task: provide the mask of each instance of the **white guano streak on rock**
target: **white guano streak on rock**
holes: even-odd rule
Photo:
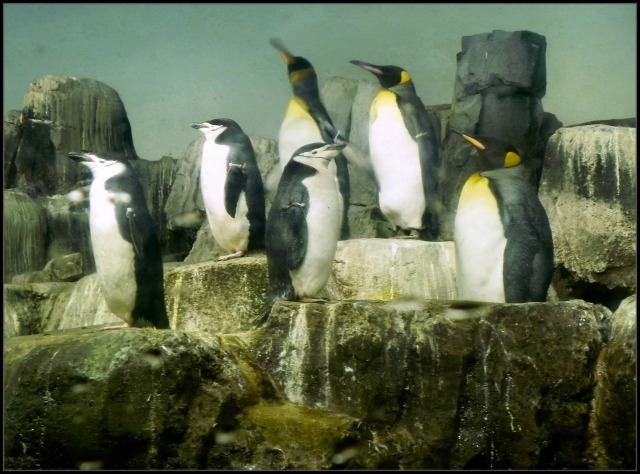
[[[324,376],[325,376],[324,399],[322,406],[328,409],[331,401],[331,384],[330,375],[331,361],[333,354],[333,336],[335,329],[335,305],[328,306],[328,318],[325,330],[325,364],[326,364]]]
[[[295,403],[304,404],[304,396],[303,392],[304,382],[304,359],[309,343],[306,311],[307,305],[300,305],[298,313],[290,328],[280,359],[282,363],[280,368],[283,374],[285,382],[284,387],[285,394],[289,400]]]
[[[392,259],[390,271],[390,282],[389,280],[390,288],[390,299],[393,299],[395,296],[395,282],[396,278],[395,263],[395,259],[398,248],[398,244],[391,242],[391,253]]]

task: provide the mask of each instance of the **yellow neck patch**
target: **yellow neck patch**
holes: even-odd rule
[[[399,85],[400,84],[406,83],[410,81],[411,81],[411,77],[408,72],[407,72],[403,70],[401,73],[401,77]]]
[[[505,157],[504,166],[506,168],[512,167],[517,165],[521,163],[521,158],[517,153],[513,152],[508,152]]]
[[[497,206],[495,198],[489,187],[489,179],[483,176],[479,173],[475,173],[467,179],[462,189],[458,205],[458,207],[467,205],[472,202],[475,204],[485,203],[493,206]]]
[[[378,115],[378,111],[385,108],[390,107],[397,107],[396,96],[394,93],[386,89],[381,89],[375,97],[372,103],[370,110],[370,123],[374,122]]]
[[[287,116],[295,117],[304,116],[308,116],[309,114],[307,104],[300,98],[296,96],[293,96],[290,101],[287,113]]]
[[[295,71],[294,71],[289,74],[289,79],[292,84],[307,78],[315,74],[314,69],[310,68],[309,68],[301,70]]]

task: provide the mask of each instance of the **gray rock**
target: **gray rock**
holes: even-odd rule
[[[21,123],[22,115],[21,111],[15,110],[11,110],[6,113],[3,122],[4,152],[3,172],[3,189],[10,188],[12,184],[18,182],[15,161],[16,154],[20,143],[21,135]]]
[[[46,326],[55,308],[63,305],[67,295],[72,291],[74,284],[57,282],[35,282],[33,283],[13,283],[4,285],[3,335],[5,340],[10,337],[41,333],[46,330]]]
[[[610,313],[606,308],[577,301],[552,305],[545,303],[513,305],[484,304],[473,307],[456,306],[455,302],[426,301],[402,304],[394,302],[346,301],[322,304],[281,302],[274,304],[270,319],[258,334],[245,337],[254,354],[273,376],[288,399],[303,406],[318,407],[359,418],[374,434],[375,449],[353,461],[351,468],[374,468],[393,459],[397,469],[441,469],[484,468],[507,469],[584,468],[583,449],[586,444],[590,396],[594,385],[595,355],[600,349]]]
[[[327,293],[331,299],[377,300],[412,299],[442,299],[449,300],[457,298],[455,274],[455,256],[453,242],[430,242],[406,239],[353,239],[338,242],[332,274],[326,288]]]
[[[603,125],[591,125],[581,127],[561,128],[549,140],[540,189],[540,199],[549,217],[554,239],[555,266],[567,270],[576,284],[597,284],[613,290],[617,290],[625,297],[636,292],[636,227],[637,219],[635,198],[637,190],[636,151],[636,129]],[[569,296],[559,290],[560,298]]]
[[[67,193],[82,175],[82,168],[67,157],[69,151],[87,150],[94,151],[121,151],[130,159],[137,158],[132,139],[131,129],[124,106],[117,92],[105,84],[95,80],[71,77],[46,76],[32,82],[25,96],[20,135],[20,142],[14,156],[10,157],[16,170],[15,180],[7,185],[14,187],[35,184],[48,194]]]
[[[592,448],[593,465],[595,469],[630,469],[636,465],[637,441],[637,420],[632,407],[636,404],[637,380],[637,323],[636,294],[624,300],[612,317],[610,337],[607,345],[599,355],[595,374],[596,384],[590,427],[593,433]]]
[[[81,252],[68,255],[50,260],[44,268],[44,272],[50,275],[50,281],[68,282],[72,282],[76,281],[82,277],[84,272],[84,264]]]
[[[254,320],[266,302],[267,280],[266,255],[244,257],[227,261],[182,265],[165,273],[165,296],[171,328],[178,330],[193,331],[200,333],[216,334],[231,333],[249,330],[254,326]]]
[[[539,98],[543,97],[546,91],[546,40],[544,36],[528,31],[520,31],[510,32],[498,30],[492,32],[462,37],[462,51],[457,55],[458,69],[456,76],[456,85],[454,94],[456,99],[479,93],[488,88],[505,85],[518,88],[526,94]]]
[[[358,81],[353,80],[340,77],[329,77],[323,82],[320,92],[320,97],[328,112],[336,129],[341,132],[343,140],[348,138],[350,133],[351,119],[351,110],[358,85]]]
[[[4,215],[3,224],[4,246],[4,282],[10,281],[13,276],[27,272],[41,270],[47,262],[47,214],[45,208],[42,204],[25,193],[16,189],[4,190]]]
[[[126,469],[217,468],[215,461],[225,449],[223,441],[239,426],[235,419],[245,407],[256,403],[263,390],[240,370],[215,339],[205,340],[193,334],[149,329],[102,330],[68,330],[56,334],[12,338],[5,346],[5,450],[13,468],[80,469]]]

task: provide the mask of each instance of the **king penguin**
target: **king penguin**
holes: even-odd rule
[[[292,55],[278,39],[272,39],[271,43],[280,53],[287,64],[289,80],[293,91],[293,95],[290,100],[279,132],[278,145],[280,162],[282,169],[300,147],[307,144],[321,142],[331,143],[344,142],[320,99],[317,76],[314,68],[308,60],[302,57]],[[343,213],[340,239],[349,239],[349,227],[348,216],[350,197],[350,184],[347,160],[342,154],[338,154],[330,165],[330,169],[337,175],[343,200]]]
[[[203,133],[205,137],[202,152],[200,176],[200,185],[209,226],[217,243],[229,253],[218,258],[219,261],[244,256],[249,250],[264,249],[265,215],[265,203],[263,183],[250,139],[236,122],[230,119],[222,118],[200,123],[195,123],[191,126]]]
[[[361,67],[375,75],[382,87],[371,104],[369,118],[369,149],[374,172],[378,185],[378,198],[381,211],[400,236],[418,237],[424,240],[437,240],[439,233],[439,217],[440,207],[438,177],[440,166],[440,135],[436,117],[429,114],[416,92],[412,78],[406,70],[396,66],[379,66],[352,59],[351,63]]]
[[[268,268],[268,301],[257,322],[261,325],[266,319],[274,302],[278,300],[295,301],[313,299],[326,284],[331,273],[341,226],[343,200],[340,194],[338,180],[329,165],[347,144],[319,143],[306,144],[298,149],[285,167],[270,209],[266,230],[266,252]]]
[[[133,327],[153,327],[166,330],[170,327],[164,302],[163,268],[160,248],[155,226],[147,207],[143,190],[135,170],[122,154],[114,152],[91,153],[87,152],[70,152],[67,156],[91,170],[93,177],[89,193],[89,219],[91,240],[99,285],[110,311]]]
[[[545,302],[553,271],[553,240],[548,217],[537,195],[536,189],[527,181],[521,157],[513,146],[499,139],[474,135],[457,130],[450,130],[460,135],[475,147],[481,160],[480,171],[470,176],[466,181],[460,195],[454,225],[454,239],[456,259],[458,295],[460,299],[506,303]]]

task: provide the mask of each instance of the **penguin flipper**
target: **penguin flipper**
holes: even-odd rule
[[[283,244],[285,248],[286,255],[285,259],[288,270],[294,270],[300,267],[306,254],[307,247],[306,243],[308,238],[306,221],[307,203],[303,202],[294,201],[285,209],[287,226],[286,232],[283,233]]]
[[[144,240],[142,238],[143,234],[142,229],[143,227],[140,222],[140,215],[132,207],[126,207],[125,214],[127,219],[130,237],[134,251],[134,252],[138,259],[143,259],[145,254],[144,252],[145,244]]]
[[[225,209],[230,216],[235,218],[238,203],[241,193],[246,190],[247,178],[243,165],[232,162],[228,164],[228,169],[225,184]]]
[[[503,214],[503,223],[507,240],[504,255],[503,274],[506,303],[539,302],[545,302],[553,271],[553,249],[550,229],[546,215],[533,190],[526,187],[523,193],[524,199],[513,205],[506,205]]]

